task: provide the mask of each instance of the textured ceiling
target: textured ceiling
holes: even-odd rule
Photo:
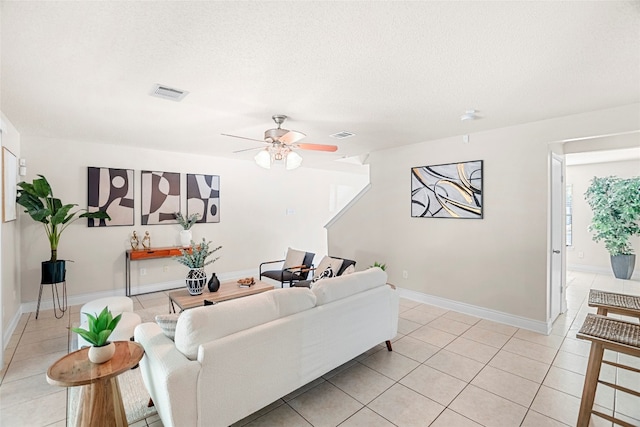
[[[256,153],[232,153],[261,144],[220,136],[226,133],[261,139],[264,130],[272,127],[271,115],[278,113],[290,116],[284,127],[307,133],[303,142],[340,145],[336,153],[302,153],[306,165],[321,167],[340,157],[363,155],[373,150],[640,102],[640,2],[245,2],[57,2],[2,1],[1,16],[1,108],[22,134],[130,145],[248,159]],[[191,92],[180,104],[148,96],[155,82]],[[461,123],[460,116],[469,108],[479,109],[482,120]],[[328,135],[345,130],[357,136],[337,141]]]

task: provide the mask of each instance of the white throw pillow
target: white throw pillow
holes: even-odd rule
[[[290,248],[288,248],[286,258],[284,262],[283,269],[299,266],[303,264],[306,252],[297,250]]]
[[[179,314],[165,314],[161,315],[156,315],[155,320],[162,330],[165,335],[172,340],[176,339],[175,338],[175,334],[176,326],[179,316]]]
[[[354,273],[356,271],[355,269],[355,265],[353,264],[351,264],[344,270],[342,274],[343,276],[346,275]]]
[[[340,259],[332,258],[328,256],[324,256],[317,268],[315,270],[314,275],[312,281],[315,282],[323,278],[330,277],[334,277],[340,269],[344,260]]]

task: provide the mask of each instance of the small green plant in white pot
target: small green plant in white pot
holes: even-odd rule
[[[213,253],[221,249],[221,246],[210,248],[211,241],[207,242],[204,237],[197,246],[193,240],[190,248],[180,249],[182,255],[174,257],[178,262],[190,268],[186,278],[186,285],[190,295],[201,295],[204,287],[207,282],[207,276],[204,267],[216,261],[219,257],[213,258],[209,258]]]
[[[180,239],[182,247],[188,247],[192,241],[192,237],[191,228],[200,218],[200,214],[196,213],[189,215],[185,218],[180,212],[176,212],[174,215],[179,225],[183,228],[180,233]]]
[[[72,328],[72,331],[78,334],[85,340],[91,344],[88,355],[90,361],[97,364],[106,362],[112,358],[115,352],[115,343],[108,341],[108,339],[118,324],[122,315],[120,314],[115,317],[113,317],[107,306],[98,314],[93,315],[89,313],[84,313],[87,317],[88,326],[87,329],[77,328]]]
[[[609,253],[613,271],[616,278],[625,279],[630,279],[634,269],[636,256],[630,243],[630,238],[635,235],[640,235],[640,177],[624,179],[618,177],[611,176],[599,178],[594,176],[585,194],[586,200],[594,213],[588,230],[594,233],[593,240],[597,242],[603,240],[606,248]]]

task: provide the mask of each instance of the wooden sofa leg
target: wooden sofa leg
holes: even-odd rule
[[[154,406],[154,402],[153,402],[152,398],[149,398],[148,404],[147,407],[152,407]]]
[[[391,341],[390,340],[386,340],[388,341],[385,341],[386,346],[388,351],[392,351]]]

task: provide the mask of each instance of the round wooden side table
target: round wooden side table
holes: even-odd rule
[[[140,344],[129,341],[115,341],[116,351],[111,360],[101,364],[94,364],[88,360],[88,347],[73,352],[61,358],[48,368],[47,375],[47,380],[49,384],[66,387],[83,386],[80,395],[80,401],[78,407],[77,426],[106,427],[127,427],[128,425],[118,381],[116,376],[137,365],[144,353],[144,349]]]

